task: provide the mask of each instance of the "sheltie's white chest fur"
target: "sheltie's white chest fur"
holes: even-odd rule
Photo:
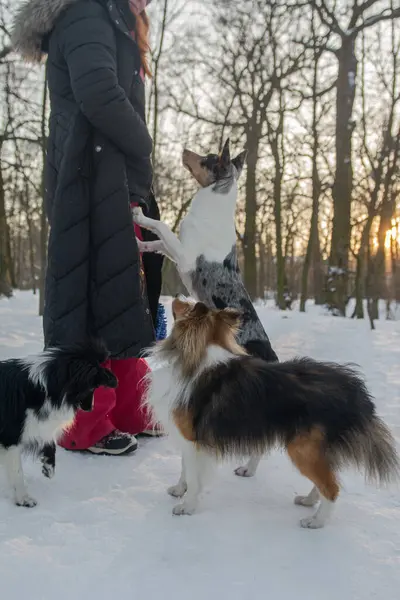
[[[152,413],[152,417],[154,422],[161,425],[164,431],[169,435],[176,439],[177,430],[173,420],[173,410],[176,408],[179,397],[184,402],[184,397],[189,395],[191,386],[184,384],[178,370],[175,365],[168,364],[153,370],[149,376],[149,383],[146,395],[146,404]]]
[[[212,345],[208,348],[206,356],[200,365],[195,375],[189,379],[184,378],[177,362],[171,362],[153,370],[149,376],[149,382],[146,395],[145,403],[152,413],[154,421],[160,424],[165,432],[172,437],[173,442],[181,442],[182,438],[181,434],[177,428],[173,416],[174,410],[179,407],[183,407],[189,402],[192,391],[196,385],[196,381],[199,375],[206,369],[218,363],[226,362],[236,356],[221,347]]]

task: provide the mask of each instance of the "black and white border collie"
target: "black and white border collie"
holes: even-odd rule
[[[242,325],[237,338],[238,343],[245,348],[248,353],[270,362],[278,359],[243,282],[238,266],[236,244],[235,212],[238,195],[238,180],[241,174],[247,154],[245,150],[232,159],[228,139],[220,154],[209,154],[204,157],[185,149],[182,155],[183,164],[200,186],[192,200],[187,214],[182,221],[178,238],[165,223],[151,219],[143,215],[141,208],[137,207],[133,209],[133,219],[138,225],[155,233],[160,239],[146,242],[138,240],[138,246],[142,252],[157,252],[165,255],[175,262],[182,281],[191,295],[208,306],[219,309],[229,307],[239,309],[242,315]],[[261,456],[253,455],[245,465],[238,467],[235,472],[238,476],[249,477],[255,474]]]
[[[33,507],[38,503],[27,492],[24,481],[21,459],[21,452],[26,451],[41,455],[43,466],[42,471],[45,476],[51,477],[54,470],[55,448],[54,443],[66,428],[71,425],[78,410],[90,411],[92,407],[94,390],[101,386],[113,388],[117,387],[117,380],[113,373],[101,365],[108,357],[108,352],[101,341],[92,340],[84,344],[66,348],[50,348],[35,356],[22,359],[11,359],[0,362],[0,460],[4,464],[15,502],[18,506]]]
[[[149,374],[146,401],[155,418],[171,436],[182,452],[182,471],[179,483],[168,490],[172,496],[185,498],[172,510],[175,515],[192,514],[197,508],[200,494],[207,480],[207,475],[214,462],[225,457],[259,455],[275,447],[284,448],[295,467],[315,485],[308,495],[295,497],[295,503],[304,506],[320,505],[314,515],[301,520],[301,526],[307,528],[322,528],[329,518],[339,493],[338,473],[347,464],[365,470],[367,479],[386,482],[398,476],[399,464],[394,440],[388,428],[376,413],[374,404],[362,379],[351,368],[331,363],[322,363],[306,358],[282,362],[268,362],[250,355],[235,341],[241,317],[235,309],[214,310],[202,303],[192,304],[175,298],[172,305],[175,321],[170,336],[153,349],[153,356],[162,365]]]

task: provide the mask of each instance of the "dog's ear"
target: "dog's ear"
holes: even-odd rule
[[[219,161],[218,163],[221,168],[228,168],[230,164],[230,148],[229,150],[230,141],[228,137],[221,152],[219,156]]]
[[[99,387],[116,388],[118,385],[118,381],[116,377],[112,372],[112,371],[104,367],[100,367],[95,379],[95,384],[96,388]]]
[[[243,167],[247,157],[247,150],[244,150],[232,160],[232,162],[236,169],[239,178],[243,169]]]
[[[192,315],[196,317],[202,317],[207,315],[210,311],[210,310],[205,304],[201,302],[197,302],[194,307],[192,311]]]
[[[240,325],[242,317],[242,313],[238,310],[233,308],[227,308],[218,312],[218,316],[220,319],[222,321],[231,328],[234,329],[238,328]]]
[[[172,311],[174,319],[175,320],[179,319],[181,317],[189,310],[192,305],[188,302],[186,300],[182,300],[179,296],[173,300],[172,305]]]
[[[88,412],[92,411],[93,407],[94,397],[93,399],[94,394],[93,390],[90,390],[85,394],[80,395],[79,400],[79,408],[83,411]]]

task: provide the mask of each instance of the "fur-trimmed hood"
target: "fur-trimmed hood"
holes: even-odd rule
[[[11,38],[14,49],[25,59],[31,62],[40,62],[43,56],[42,47],[42,42],[44,37],[51,32],[58,17],[69,5],[82,0],[25,0],[16,12],[13,23]]]

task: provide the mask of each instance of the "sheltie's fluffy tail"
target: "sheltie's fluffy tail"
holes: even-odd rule
[[[328,458],[334,469],[338,470],[345,466],[355,465],[359,471],[365,471],[366,481],[377,484],[386,484],[396,480],[400,477],[400,466],[399,459],[396,449],[396,443],[388,427],[378,416],[373,415],[361,430],[349,432],[334,442],[328,449]]]

